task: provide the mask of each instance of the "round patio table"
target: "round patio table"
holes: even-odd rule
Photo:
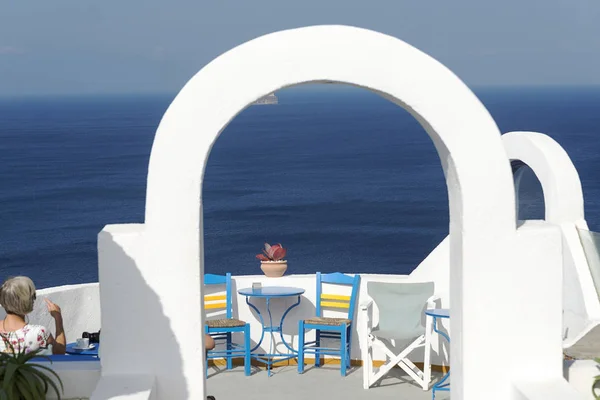
[[[268,376],[271,376],[271,366],[276,362],[291,359],[297,357],[297,351],[290,346],[285,340],[283,333],[283,325],[285,318],[289,312],[300,304],[301,299],[301,295],[306,291],[301,288],[291,287],[269,286],[271,287],[251,288],[238,289],[238,293],[246,297],[246,302],[257,314],[261,323],[262,328],[261,337],[257,344],[251,351],[253,352],[252,357],[261,362],[267,365],[268,372]],[[278,325],[274,325],[271,311],[270,309],[271,299],[285,298],[288,297],[297,297],[297,301],[285,310]],[[278,353],[274,353],[273,345],[274,341],[274,333],[278,332],[281,338],[281,342],[291,351],[292,355],[285,355]],[[250,298],[264,298],[266,301],[266,308],[269,319],[268,325],[266,324],[262,314],[258,308],[250,302]],[[263,341],[265,332],[269,332],[271,336],[270,348],[268,353],[253,353],[259,348]]]
[[[437,333],[445,338],[449,344],[450,340],[448,335],[444,332],[439,331],[437,327],[437,320],[444,318],[450,318],[450,314],[449,309],[429,309],[425,311],[426,315],[433,318],[433,330]],[[440,381],[433,385],[432,390],[432,400],[435,400],[436,391],[450,391],[450,382],[446,382],[451,374],[449,370],[441,379]]]

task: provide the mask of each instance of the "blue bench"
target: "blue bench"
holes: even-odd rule
[[[62,355],[50,355],[46,356],[53,362],[70,362],[91,361],[99,361],[99,357],[96,355],[77,355],[66,354]],[[38,357],[32,358],[32,362],[47,362],[47,358]]]

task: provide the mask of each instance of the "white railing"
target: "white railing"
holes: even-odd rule
[[[94,332],[100,329],[99,283],[63,286],[39,290],[34,312],[28,318],[33,323],[45,325],[54,333],[54,325],[41,298],[47,297],[61,306],[67,338],[69,342],[73,341],[85,331]],[[259,282],[264,286],[275,286],[298,287],[305,289],[300,305],[292,310],[286,317],[283,328],[284,338],[292,347],[297,348],[298,320],[315,316],[316,302],[316,277],[313,273],[304,275],[290,275],[279,278],[268,278],[263,275],[234,276],[232,280],[233,300],[233,317],[249,322],[251,326],[251,339],[254,345],[259,341],[262,333],[261,324],[257,315],[246,303],[246,297],[237,294],[237,290],[249,287],[254,283]],[[356,311],[361,301],[368,298],[367,291],[367,281],[388,282],[413,281],[410,275],[391,275],[361,274],[361,282],[359,294],[356,304]],[[271,299],[271,309],[274,323],[278,323],[283,313],[296,299],[289,298]],[[260,347],[264,351],[269,351],[272,344],[280,352],[286,355],[289,351],[281,342],[279,335],[275,335],[275,340],[271,343],[271,336],[266,334]],[[358,329],[362,321],[356,312],[352,344],[352,358],[359,361],[361,357],[358,336]],[[447,348],[437,350],[435,336],[432,357],[433,365],[447,365]],[[252,299],[263,315],[267,317],[264,301]],[[346,288],[331,286],[325,290],[329,293],[343,293]],[[325,316],[335,316],[344,314],[327,310]],[[416,362],[422,361],[422,354],[416,352],[414,356]],[[385,360],[384,355],[375,353],[374,360]],[[311,333],[307,333],[307,340],[312,340]],[[373,318],[377,321],[377,307]],[[240,342],[242,337],[234,337]],[[445,329],[450,329],[446,322]]]

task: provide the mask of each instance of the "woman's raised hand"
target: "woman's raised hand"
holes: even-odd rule
[[[48,310],[53,317],[56,318],[57,316],[61,316],[61,310],[59,306],[51,301],[47,298],[44,299],[47,306]]]

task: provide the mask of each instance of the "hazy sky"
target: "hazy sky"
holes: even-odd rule
[[[400,38],[428,53],[447,65],[470,85],[600,85],[600,0],[322,0],[194,0],[0,0],[0,96],[34,94],[137,92],[176,92],[201,67],[220,54],[235,46],[260,35],[283,29],[320,24],[346,24],[377,30]]]

